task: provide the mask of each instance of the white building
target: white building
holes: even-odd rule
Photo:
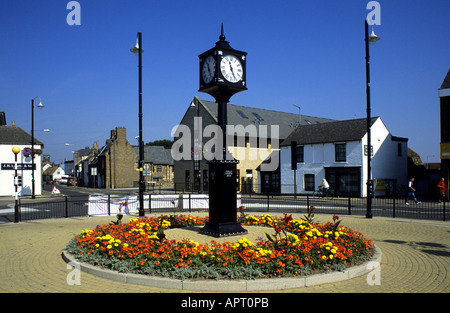
[[[63,177],[68,175],[65,175],[65,170],[59,165],[55,165],[43,171],[44,180],[52,179],[54,182],[55,180],[60,181]]]
[[[15,196],[14,176],[15,172],[14,168],[15,160],[15,156],[12,150],[14,146],[20,147],[20,151],[17,155],[18,170],[18,174],[22,179],[22,186],[19,186],[18,190],[19,196],[32,195],[32,161],[31,156],[26,156],[23,152],[25,148],[31,148],[31,135],[26,132],[21,128],[13,126],[0,126],[0,196]],[[38,152],[43,150],[43,143],[36,139],[35,140],[34,149],[39,153],[35,155],[34,159],[35,169],[34,173],[35,181],[35,195],[42,195],[42,153]]]
[[[327,179],[332,189],[338,195],[345,195],[366,196],[367,168],[367,128],[366,119],[349,120],[300,126],[290,134],[280,146],[280,167],[281,193],[288,193],[313,193],[321,183],[323,178]],[[405,187],[407,180],[407,138],[393,137],[379,117],[372,117],[371,122],[371,135],[372,157],[371,162],[372,178],[375,182],[375,196],[391,195]],[[297,171],[292,170],[291,163],[291,142],[295,142]]]

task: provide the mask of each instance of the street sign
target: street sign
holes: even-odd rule
[[[17,170],[32,170],[32,169],[36,170],[36,165],[35,163],[33,168],[33,164],[23,163],[17,163]],[[1,163],[1,170],[15,170],[15,163]]]
[[[55,186],[54,186],[51,192],[51,195],[61,194],[60,190]]]

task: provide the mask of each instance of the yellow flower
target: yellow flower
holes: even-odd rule
[[[107,249],[112,249],[112,245],[107,245]]]
[[[323,260],[327,260],[327,258],[324,254],[322,257]]]
[[[270,250],[266,250],[261,248],[257,248],[257,256],[259,257],[264,256],[268,254],[270,254],[273,252]]]

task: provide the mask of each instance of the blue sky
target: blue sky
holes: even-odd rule
[[[302,114],[343,120],[366,117],[364,27],[368,0],[275,1],[235,0],[156,0],[79,0],[81,25],[68,26],[66,18],[71,11],[66,9],[67,0],[1,0],[0,5],[0,111],[5,111],[8,125],[13,121],[27,131],[31,131],[31,99],[40,96],[46,108],[35,111],[35,136],[45,144],[44,154],[51,154],[52,161],[59,162],[73,158],[71,151],[93,145],[96,140],[101,147],[116,126],[125,126],[129,142],[137,145],[138,125],[138,59],[128,50],[135,45],[137,31],[143,32],[143,142],[169,138],[172,127],[179,123],[194,96],[213,101],[209,95],[198,92],[198,55],[214,46],[220,34],[220,23],[224,23],[225,36],[233,48],[247,52],[247,90],[232,97],[230,103],[295,113],[299,111],[292,104],[300,106]],[[448,37],[450,0],[381,0],[381,25],[375,27],[375,33],[382,38],[371,50],[371,70],[372,116],[381,116],[392,135],[409,138],[409,147],[419,153],[423,161],[438,161],[440,136],[438,90],[450,66],[450,41]],[[45,128],[51,129],[49,133],[38,131]]]

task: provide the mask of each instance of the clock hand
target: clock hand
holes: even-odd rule
[[[231,72],[234,78],[236,78],[233,70],[232,64],[229,60],[229,64]]]

